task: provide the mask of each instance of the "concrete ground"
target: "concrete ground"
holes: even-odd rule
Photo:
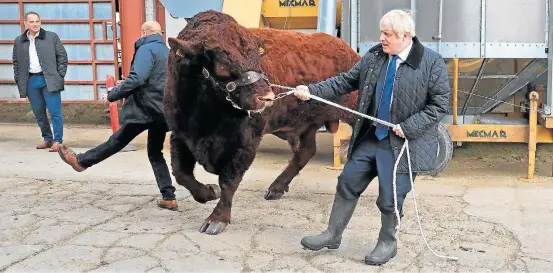
[[[177,185],[179,208],[177,212],[158,209],[154,202],[160,196],[145,151],[145,134],[132,143],[140,150],[118,154],[82,173],[76,173],[54,153],[34,149],[41,137],[35,125],[0,124],[0,272],[44,271],[102,271],[151,272],[177,271],[194,272],[290,271],[313,272],[377,272],[400,271],[408,272],[449,271],[462,272],[503,271],[516,272],[553,272],[553,240],[551,223],[553,218],[553,181],[549,167],[539,163],[538,182],[525,182],[517,178],[525,175],[525,161],[500,163],[486,158],[461,156],[467,151],[459,150],[445,171],[438,178],[420,177],[416,182],[416,192],[423,228],[431,247],[439,254],[458,256],[459,261],[449,261],[436,257],[426,248],[417,225],[412,194],[408,195],[405,205],[405,217],[399,237],[398,255],[391,262],[379,267],[363,265],[363,256],[375,246],[379,225],[379,213],[375,204],[378,184],[374,181],[365,192],[345,233],[339,250],[313,252],[302,249],[299,243],[303,236],[319,233],[325,229],[339,172],[325,168],[332,162],[330,135],[320,133],[318,154],[292,183],[290,190],[280,201],[266,201],[263,197],[266,189],[286,164],[290,154],[285,142],[270,136],[266,137],[255,161],[238,190],[234,200],[232,222],[223,233],[214,237],[197,232],[217,201],[202,205],[195,202],[184,188]],[[106,127],[99,128],[66,126],[65,143],[79,152],[95,146],[109,137],[111,130]],[[197,167],[196,173],[199,180],[205,183],[216,183],[216,177]],[[165,155],[169,161],[168,142]]]

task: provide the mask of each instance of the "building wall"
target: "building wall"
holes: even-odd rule
[[[12,60],[13,40],[25,30],[23,22],[25,12],[34,11],[40,14],[43,28],[58,34],[68,54],[69,63],[66,78],[66,85],[65,90],[62,94],[62,100],[67,102],[71,101],[88,102],[97,101],[105,91],[105,79],[108,74],[118,77],[118,57],[116,39],[117,35],[115,21],[115,0],[73,0],[69,3],[46,0],[40,3],[30,3],[21,0],[0,3],[0,100],[19,99],[19,94],[13,79],[13,69]]]

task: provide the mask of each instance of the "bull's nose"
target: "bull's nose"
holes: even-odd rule
[[[276,96],[274,96],[276,95],[272,92],[268,93],[267,95],[263,96],[260,97],[260,100],[269,101],[274,101]]]

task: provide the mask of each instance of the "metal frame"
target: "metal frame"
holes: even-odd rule
[[[480,41],[453,42],[443,40],[443,21],[444,7],[447,2],[440,0],[438,4],[437,32],[428,40],[420,41],[426,46],[441,54],[445,59],[456,58],[505,58],[509,59],[516,58],[548,58],[547,48],[550,40],[546,30],[544,42],[497,42],[486,39],[489,34],[487,28],[487,16],[489,16],[490,10],[487,6],[487,0],[480,0]],[[371,37],[372,42],[365,40],[356,44],[361,34],[358,23],[359,17],[359,0],[349,0],[350,6],[351,26],[349,30],[351,34],[351,45],[353,49],[359,46],[359,53],[362,55],[374,45],[379,43],[377,37]],[[416,22],[417,6],[421,9],[421,5],[429,2],[410,0],[410,7],[414,12],[414,18]],[[541,0],[547,1],[545,13],[549,15],[549,10],[550,0]],[[547,28],[550,24],[551,20],[545,15]],[[388,0],[393,4],[397,0]]]
[[[549,46],[548,48],[547,61],[548,73],[547,86],[547,90],[543,101],[544,103],[543,109],[544,111],[544,116],[552,117],[553,115],[552,106],[553,108],[553,68],[553,51],[553,9],[552,11],[553,4],[553,0],[547,0],[548,22],[548,33],[546,34]]]
[[[489,100],[480,107],[477,113],[486,113],[493,110],[496,107],[504,100],[508,98],[525,86],[530,82],[534,80],[543,74],[546,70],[546,59],[534,59],[531,63],[526,66],[517,76],[517,77],[512,80],[490,96],[488,96],[494,100]]]
[[[489,5],[497,5],[497,2],[492,2],[488,0],[480,0],[480,30],[479,41],[471,42],[448,42],[442,40],[442,19],[444,8],[444,1],[438,1],[437,34],[433,36],[431,41],[421,41],[424,45],[441,54],[445,59],[466,58],[484,59],[488,58],[497,59],[535,59],[528,67],[515,76],[511,75],[484,75],[464,77],[459,78],[476,78],[475,83],[472,87],[473,93],[481,80],[488,79],[512,79],[494,92],[491,98],[503,100],[512,95],[529,82],[536,80],[549,67],[553,67],[553,30],[553,12],[551,8],[553,4],[553,0],[542,0],[545,5],[545,20],[544,43],[537,40],[533,42],[498,42],[487,40],[489,26],[487,20],[490,15]],[[368,41],[358,42],[362,32],[359,27],[359,0],[343,1],[348,3],[350,7],[349,12],[351,27],[342,31],[350,33],[351,37],[350,44],[352,48],[357,49],[360,55],[364,55],[370,48],[379,43],[378,41]],[[544,92],[542,118],[553,118],[553,71],[549,70],[547,81],[547,92]],[[464,106],[464,112],[469,108],[474,108],[480,111],[470,113],[486,113],[494,109],[499,104],[494,101],[490,101],[480,106],[468,107],[471,96]],[[413,19],[417,20],[417,8],[421,8],[422,1],[411,0],[407,2],[413,12]],[[405,5],[405,1],[398,1],[401,5]],[[547,66],[543,61],[547,59]]]
[[[97,85],[105,85],[105,79],[98,79],[97,74],[96,65],[101,64],[113,64],[115,68],[116,79],[119,77],[118,67],[117,44],[117,39],[118,35],[116,25],[116,13],[115,0],[71,0],[70,3],[88,3],[89,9],[89,19],[83,19],[64,20],[56,19],[43,19],[41,23],[88,23],[90,30],[90,40],[62,40],[63,44],[91,44],[91,60],[87,60],[69,61],[68,64],[88,64],[92,66],[92,81],[82,81],[66,80],[65,85],[79,85],[84,84],[93,86],[94,94],[94,100],[62,100],[62,103],[96,103],[100,102],[98,96]],[[5,0],[0,3],[19,4],[19,8],[20,16],[19,20],[0,20],[0,24],[20,24],[22,34],[25,29],[24,22],[24,3],[66,3],[69,1],[61,0],[17,0],[7,1]],[[112,9],[112,19],[93,19],[93,3],[111,3]],[[114,49],[113,53],[114,55],[113,60],[96,60],[95,51],[96,44],[112,44]],[[103,31],[101,40],[96,40],[94,33],[94,23],[102,23]],[[27,103],[27,100],[0,100],[0,102],[4,102]],[[113,39],[107,39],[107,27],[111,27],[113,34]],[[15,80],[0,80],[0,84],[15,84]],[[0,40],[0,44],[13,44],[13,40]],[[12,60],[0,60],[0,64],[11,64]]]
[[[461,111],[461,115],[464,115],[473,97],[475,91],[482,77],[483,72],[485,69],[488,63],[489,59],[485,58],[487,59],[484,59],[479,69],[478,75],[477,75],[468,97],[463,106]],[[456,75],[457,77],[459,76],[457,75]]]

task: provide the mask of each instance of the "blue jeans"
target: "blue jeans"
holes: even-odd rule
[[[357,145],[350,158],[345,165],[343,171],[338,178],[337,192],[343,197],[350,200],[359,198],[373,179],[378,175],[379,187],[379,194],[376,203],[381,213],[387,215],[394,212],[393,185],[392,187],[393,171],[395,161],[392,147],[388,136],[381,140],[374,138],[368,139],[364,139]],[[409,179],[409,174],[398,174],[396,178],[398,211],[403,215],[403,203],[408,192],[411,191],[411,185]],[[413,172],[413,181],[417,177]],[[370,131],[374,135],[374,129]],[[407,156],[405,152],[403,156]]]
[[[49,92],[47,89],[46,82],[43,75],[33,75],[29,77],[27,84],[27,93],[31,107],[38,125],[41,131],[44,141],[53,141],[62,143],[63,137],[63,122],[61,102],[61,96],[60,92]],[[52,136],[52,132],[45,109],[48,109],[53,125],[54,136]]]

